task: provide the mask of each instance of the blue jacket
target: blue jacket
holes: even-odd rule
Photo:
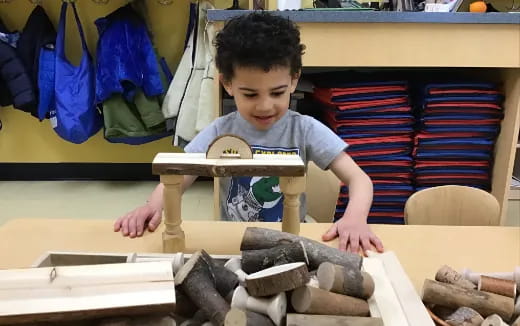
[[[137,88],[141,88],[146,96],[156,96],[165,93],[160,77],[158,62],[144,20],[128,5],[122,7],[105,17],[96,20],[99,36],[97,51],[96,102],[102,103],[114,94],[122,94],[126,100],[132,101]]]

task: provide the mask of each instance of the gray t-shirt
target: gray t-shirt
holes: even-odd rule
[[[268,130],[262,131],[255,128],[236,111],[217,119],[197,135],[185,148],[185,152],[206,152],[209,145],[216,137],[225,134],[233,134],[241,137],[249,143],[254,154],[295,154],[300,156],[305,163],[312,161],[322,169],[327,169],[331,163],[348,145],[331,130],[315,119],[290,110]],[[220,179],[220,195],[221,219],[235,221],[265,221],[272,222],[281,221],[283,209],[283,197],[278,182],[278,177],[229,177]],[[303,193],[300,199],[301,203],[300,218],[304,219],[306,212],[305,197]]]

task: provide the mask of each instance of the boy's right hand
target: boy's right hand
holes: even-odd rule
[[[146,226],[150,232],[153,232],[160,224],[162,217],[162,208],[156,208],[148,204],[142,206],[137,208],[116,220],[114,224],[114,231],[117,232],[121,231],[123,236],[128,236],[131,238],[143,236],[142,235]]]

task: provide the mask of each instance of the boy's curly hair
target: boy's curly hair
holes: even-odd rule
[[[301,71],[302,63],[302,56],[305,46],[300,43],[300,34],[296,24],[287,18],[265,12],[254,12],[249,14],[237,16],[228,21],[222,30],[217,34],[215,42],[216,50],[216,66],[223,75],[224,79],[228,81],[234,76],[234,67],[249,67],[260,68],[267,72],[272,68],[277,66],[290,68],[290,74],[294,76]]]

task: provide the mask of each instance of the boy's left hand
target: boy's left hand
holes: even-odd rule
[[[358,221],[354,219],[349,219],[344,217],[335,223],[322,237],[322,241],[329,241],[334,239],[339,236],[339,249],[343,251],[348,251],[354,253],[358,253],[361,246],[364,254],[367,250],[371,250],[374,246],[378,252],[383,252],[384,250],[382,242],[370,229],[367,223],[363,221]]]

